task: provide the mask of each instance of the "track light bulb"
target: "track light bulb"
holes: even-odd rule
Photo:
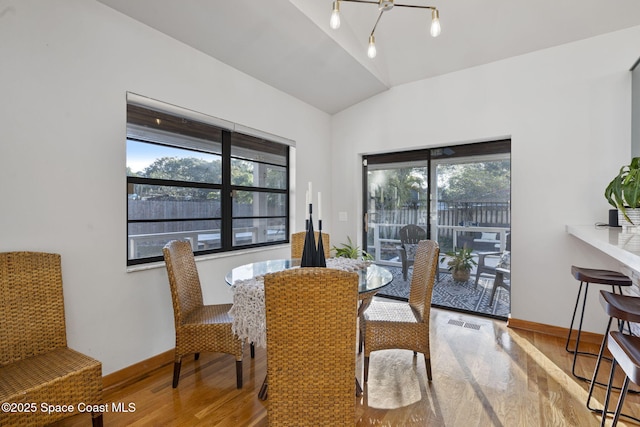
[[[441,27],[439,19],[439,13],[437,9],[433,9],[432,12],[432,21],[431,26],[430,33],[432,37],[437,37],[440,35],[441,31]]]
[[[339,8],[339,0],[333,2],[333,8],[330,20],[330,27],[335,30],[339,28],[341,23],[340,19]]]
[[[375,39],[373,35],[372,34],[369,38],[369,43],[367,53],[368,57],[371,59],[375,58],[377,54],[377,52],[375,44]]]

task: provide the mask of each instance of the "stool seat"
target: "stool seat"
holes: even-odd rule
[[[613,418],[612,427],[616,426],[621,415],[622,407],[627,393],[630,379],[636,384],[640,384],[640,337],[627,335],[617,331],[613,331],[609,333],[608,348],[613,357],[613,361],[604,404],[605,411],[603,411],[601,422],[601,427],[605,426],[606,414],[606,408],[608,407],[616,365],[619,365],[625,373],[625,377]],[[638,421],[637,417],[632,419]]]
[[[590,352],[579,350],[587,297],[590,284],[610,286],[614,294],[617,286],[618,290],[618,294],[622,295],[622,287],[628,287],[632,285],[632,280],[627,276],[616,271],[600,269],[587,268],[571,265],[571,273],[576,280],[580,282],[577,296],[565,346],[566,351],[573,354],[572,374],[577,378],[586,381],[590,381],[589,379],[576,373],[576,364],[578,355],[598,357],[598,365],[600,356]],[[582,304],[574,347],[570,348],[570,344],[573,332],[574,323],[578,314],[581,296],[582,296]],[[614,311],[624,302],[616,300],[614,304],[606,304],[611,306]],[[582,295],[584,288],[584,297]],[[597,383],[601,385],[605,384]]]
[[[622,321],[640,323],[640,298],[633,296],[617,294],[602,290],[600,292],[600,302],[605,312],[609,317],[613,317]]]
[[[631,381],[637,384],[640,383],[640,337],[632,336],[616,331],[611,331],[610,336],[611,340],[609,340],[608,347],[610,351],[617,363],[624,371]]]
[[[629,277],[621,273],[615,271],[598,269],[594,269],[572,266],[571,268],[571,272],[575,279],[584,282],[594,283],[606,285],[625,286],[631,286],[632,282]]]
[[[615,370],[615,363],[620,364],[626,372],[631,372],[633,364],[632,360],[640,360],[640,345],[635,356],[631,354],[627,357],[622,355],[622,348],[633,348],[632,343],[640,343],[640,339],[629,335],[622,335],[625,321],[631,334],[629,322],[640,323],[640,298],[636,296],[630,296],[602,290],[601,289],[599,299],[602,306],[609,319],[599,352],[589,390],[587,401],[587,408],[598,413],[602,413],[604,421],[608,412],[607,409],[608,404],[601,410],[591,406],[591,401],[595,384],[602,384],[596,382],[602,359],[612,360],[604,356],[604,349],[608,346],[610,350],[615,347],[617,353],[613,355],[615,361],[612,364],[612,371]],[[617,318],[619,331],[610,332],[612,320]],[[629,415],[618,413],[616,417],[625,416],[637,422],[638,418]],[[617,388],[612,386],[613,378],[611,375],[607,389],[608,394],[612,388]],[[636,385],[638,382],[633,375],[629,375]],[[615,343],[611,342],[614,336],[618,338],[618,342]],[[627,393],[628,383],[625,387],[624,393]]]

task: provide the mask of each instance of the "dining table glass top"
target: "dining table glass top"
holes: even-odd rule
[[[231,285],[235,282],[241,280],[249,280],[258,277],[264,276],[265,274],[274,273],[293,268],[299,268],[301,259],[280,259],[278,260],[272,260],[256,262],[242,265],[231,270],[225,277],[227,284]],[[358,274],[359,278],[358,292],[361,294],[377,291],[392,282],[393,276],[389,270],[375,264],[368,263],[361,266],[363,268],[351,270]],[[327,268],[332,268],[342,269],[338,259],[329,259],[327,262]]]

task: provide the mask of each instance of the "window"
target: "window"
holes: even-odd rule
[[[231,126],[219,126],[203,120],[194,120],[191,114],[178,114],[129,103],[127,107],[127,265],[133,265],[163,260],[162,248],[168,241],[176,239],[191,241],[195,255],[228,251],[289,242],[289,146],[268,139],[234,131]]]

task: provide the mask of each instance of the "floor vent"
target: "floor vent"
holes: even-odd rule
[[[477,324],[469,323],[459,320],[451,319],[448,321],[448,325],[449,324],[475,330],[480,330],[481,325]]]

